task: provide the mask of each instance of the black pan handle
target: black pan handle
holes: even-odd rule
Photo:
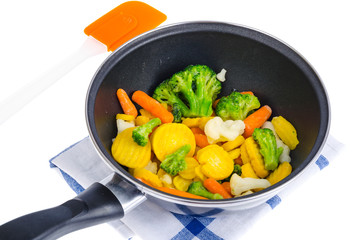
[[[98,183],[94,183],[88,188],[76,197],[56,207],[40,211],[23,216],[6,223],[0,226],[0,239],[13,240],[47,240],[56,239],[71,232],[84,228],[122,218],[125,212],[125,207],[122,202],[129,205],[135,206],[144,200],[144,196],[135,187],[123,181],[118,185],[114,180],[120,180],[116,175],[111,177],[111,181],[105,185]],[[130,202],[124,202],[123,197],[116,197],[112,190],[112,185],[118,192],[122,192],[122,185],[127,187],[123,192],[130,190],[133,187],[133,193],[137,196],[130,205],[132,196],[125,196]],[[110,184],[111,188],[106,186]]]

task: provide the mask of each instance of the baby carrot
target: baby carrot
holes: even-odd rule
[[[251,136],[255,128],[257,128],[261,127],[264,123],[264,122],[268,120],[268,119],[271,115],[272,111],[270,107],[268,105],[264,105],[264,106],[260,108],[256,111],[248,116],[248,117],[244,119],[245,129],[243,135],[245,139]]]
[[[221,184],[216,181],[216,180],[212,178],[208,178],[204,180],[203,184],[206,189],[212,193],[217,193],[221,195],[224,199],[231,198],[233,198],[232,197]]]
[[[203,199],[208,199],[197,195],[196,195],[183,191],[178,190],[176,189],[165,187],[159,187],[153,186],[153,185],[142,178],[136,177],[136,179],[137,179],[149,186],[157,189],[164,192],[174,195],[188,198]]]
[[[206,198],[196,195],[186,192],[171,188],[165,187],[158,187],[156,188],[164,192],[178,196],[189,198],[202,199],[208,199]]]
[[[153,185],[142,178],[137,177],[135,178],[149,186],[157,189],[164,192],[174,195],[188,198],[203,199],[208,199],[197,195],[196,195],[183,191],[171,188],[165,187],[161,187],[153,186]]]
[[[136,108],[130,99],[127,94],[123,89],[119,88],[116,93],[118,99],[121,105],[123,112],[128,115],[133,115],[131,116],[137,117],[138,113]]]
[[[146,94],[145,92],[139,90],[134,92],[132,96],[132,100],[138,104],[143,108],[148,111],[155,117],[160,118],[163,124],[164,123],[170,123],[172,122],[174,118],[171,112],[167,111],[167,109],[161,105],[158,101]]]

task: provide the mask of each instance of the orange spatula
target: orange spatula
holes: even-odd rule
[[[129,40],[138,35],[154,28],[166,20],[166,15],[152,7],[142,2],[136,1],[130,1],[122,4],[112,10],[85,28],[84,32],[89,36],[88,38],[78,51],[71,55],[60,63],[38,78],[32,81],[28,84],[0,103],[0,125],[17,112],[28,103],[67,73],[86,59],[92,56],[109,51],[113,51]]]

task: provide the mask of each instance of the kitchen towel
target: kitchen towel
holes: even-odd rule
[[[170,212],[147,200],[142,203],[120,220],[115,221],[108,223],[117,230],[124,239],[131,239],[133,240],[140,239],[144,240],[153,239],[156,235],[158,240],[186,240],[197,239],[204,240],[235,239],[240,238],[256,221],[269,212],[282,202],[284,198],[306,180],[326,167],[339,154],[344,145],[330,135],[321,153],[314,163],[310,165],[300,177],[291,183],[282,191],[264,203],[259,206],[234,214],[215,216],[214,212],[207,216],[199,216],[190,211],[188,208],[180,209],[186,214],[178,214]],[[71,188],[78,194],[93,183],[100,181],[113,172],[101,159],[88,136],[80,141],[72,145],[54,157],[50,161],[50,166],[61,174],[61,175]],[[155,228],[154,226],[163,226]],[[239,226],[237,229],[233,226]],[[219,227],[222,224],[223,228]]]

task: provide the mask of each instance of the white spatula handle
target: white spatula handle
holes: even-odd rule
[[[48,71],[41,76],[37,78],[30,82],[1,102],[0,103],[0,125],[11,117],[42,92],[52,85],[58,80],[65,75],[82,62],[89,57],[94,56],[98,54],[107,52],[107,48],[104,44],[89,36],[79,50],[68,57]]]

